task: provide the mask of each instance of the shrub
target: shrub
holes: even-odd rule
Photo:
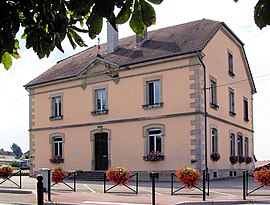
[[[52,181],[57,184],[59,183],[63,183],[67,173],[66,173],[62,167],[58,167],[54,168],[54,169],[52,173]]]
[[[255,182],[258,182],[259,184],[259,186],[265,186],[270,187],[270,169],[266,168],[262,168],[262,169],[255,171],[253,175]]]
[[[110,181],[116,184],[122,185],[128,183],[128,180],[130,176],[131,172],[128,170],[127,170],[123,167],[118,167],[114,168],[109,168],[106,172],[106,178]]]
[[[199,183],[199,181],[201,174],[199,171],[186,166],[185,165],[182,169],[176,170],[175,174],[179,183],[180,183],[185,187],[189,189],[191,189],[193,187],[197,187]]]

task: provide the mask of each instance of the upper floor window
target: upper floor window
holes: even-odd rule
[[[98,89],[94,90],[94,111],[90,112],[93,114],[104,114],[108,113],[107,100],[107,92],[106,88],[101,88],[103,89]]]
[[[234,97],[235,99],[234,95],[234,91],[230,89],[229,92],[229,113],[231,116],[235,116],[236,115],[235,110],[235,101]]]
[[[216,128],[212,128],[211,131],[211,152],[213,153],[217,153],[218,151],[218,132]]]
[[[62,96],[53,96],[55,97],[51,97],[51,103],[52,107],[50,120],[51,119],[61,119],[63,118],[62,109]]]
[[[146,108],[162,107],[163,105],[161,91],[161,78],[160,76],[158,80],[157,78],[152,80],[145,79],[145,100],[145,104],[141,107]]]
[[[245,145],[244,143],[245,151],[245,157],[248,157],[249,155],[249,140],[246,136],[245,139]]]
[[[217,109],[219,107],[217,103],[217,85],[216,81],[212,80],[210,80],[210,103],[211,107]]]
[[[231,77],[234,77],[235,76],[234,71],[234,69],[233,56],[231,52],[228,52],[228,72]]]
[[[249,121],[249,119],[248,114],[249,116],[248,111],[248,101],[245,97],[244,99],[243,104],[244,108],[243,106],[244,112],[244,119],[245,121]]]
[[[243,136],[240,134],[238,134],[237,139],[237,144],[238,154],[237,152],[238,156],[243,156]]]
[[[230,135],[230,156],[235,156],[235,135],[236,134],[232,133]]]

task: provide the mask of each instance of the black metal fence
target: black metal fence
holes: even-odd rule
[[[177,181],[175,180],[176,176],[175,173],[172,173],[171,176],[171,195],[202,195],[203,197],[203,201],[207,200],[206,199],[206,195],[209,196],[209,173],[206,173],[206,172],[204,169],[203,172],[202,176],[199,181],[203,182],[202,183],[202,187],[196,186],[193,187],[196,189],[197,189],[203,193],[198,194],[194,193],[178,193],[182,190],[186,188],[187,187],[182,186],[175,189],[174,184]],[[178,181],[177,184],[179,185]]]
[[[133,178],[135,178],[135,189],[134,189],[126,184],[126,183],[121,184],[122,185],[128,189],[133,193],[138,194],[138,173],[135,173],[133,174],[126,179],[125,181],[127,181]],[[104,173],[104,193],[107,193],[114,188],[120,185],[120,184],[121,183],[117,183],[113,185],[108,188],[107,187],[107,180],[106,173]],[[109,192],[112,193],[116,193],[114,192]]]
[[[63,184],[73,191],[76,192],[76,173],[75,171],[73,172],[68,172],[67,176],[65,176],[64,180],[70,178],[68,179],[72,178],[73,180],[73,187],[66,183],[65,181],[61,182]],[[52,187],[56,185],[58,183],[54,183],[50,186]]]
[[[4,177],[1,183],[0,181],[0,185],[1,185],[8,181],[15,185],[17,188],[22,189],[22,174],[21,170],[16,171],[18,172],[13,173],[5,178]],[[19,183],[17,183],[11,178],[15,176],[19,176]]]
[[[253,174],[249,174],[248,171],[243,171],[243,200],[246,200],[246,197],[251,195],[254,196],[270,196],[270,194],[265,194],[259,193],[257,191],[258,191],[263,188],[267,186],[262,185],[258,185],[258,187],[254,189],[250,190],[249,184],[249,180],[251,177],[254,181],[254,177]],[[267,188],[269,188],[268,186]],[[255,192],[256,192],[257,192],[256,194]]]

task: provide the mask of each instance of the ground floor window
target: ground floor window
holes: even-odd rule
[[[149,130],[148,141],[148,153],[153,152],[162,152],[161,146],[162,148],[162,143],[161,138],[162,138],[161,134],[161,130],[159,129],[155,129],[153,130]]]
[[[51,154],[51,157],[50,162],[53,163],[60,163],[64,162],[64,138],[65,140],[64,134],[62,134],[56,133],[58,134],[54,134],[50,135]]]

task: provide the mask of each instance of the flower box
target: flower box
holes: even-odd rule
[[[215,152],[211,153],[210,157],[212,161],[218,161],[220,158],[220,154],[218,152]]]
[[[59,183],[63,183],[65,178],[67,174],[62,167],[57,167],[53,170],[52,175],[52,181],[57,184]]]
[[[228,159],[230,159],[231,164],[236,164],[238,161],[238,157],[236,156],[232,156]]]
[[[199,180],[201,176],[201,173],[197,170],[193,169],[189,167],[186,166],[181,169],[177,170],[176,170],[175,174],[178,181],[180,183],[185,187],[189,189],[191,189],[193,187],[197,187],[199,183]]]
[[[239,163],[245,162],[245,157],[241,155],[239,157],[238,155],[238,159]]]
[[[252,158],[250,157],[245,157],[245,160],[246,164],[250,164],[252,162]]]
[[[12,173],[14,169],[12,166],[8,165],[4,165],[0,166],[0,178],[7,179],[8,179],[8,178]]]
[[[51,161],[49,162],[53,164],[64,163],[64,158],[63,160],[62,156],[54,156],[48,161]]]
[[[255,182],[256,182],[260,185],[258,186],[265,186],[270,187],[270,169],[266,168],[262,168],[262,169],[255,171],[253,175]]]
[[[158,151],[156,152],[153,151],[148,154],[144,156],[143,155],[143,160],[148,161],[159,161],[164,160],[165,156],[166,155],[161,154],[163,153]]]
[[[115,168],[109,168],[106,172],[106,176],[107,180],[108,180],[114,183],[115,184],[124,185],[122,184],[127,184],[131,173],[128,169],[127,171],[124,167],[117,167]]]

